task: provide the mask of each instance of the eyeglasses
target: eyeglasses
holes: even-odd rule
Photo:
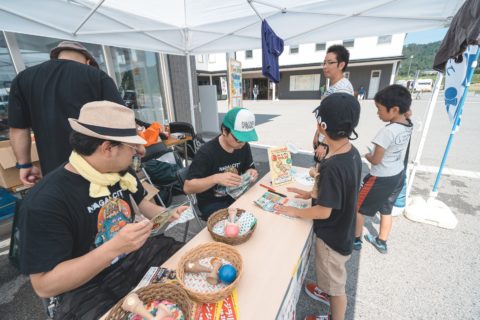
[[[130,145],[126,143],[121,143],[121,144],[133,149],[135,152],[135,153],[139,153],[138,151],[138,147]]]
[[[340,62],[336,61],[324,61],[323,64],[328,65],[338,64]]]

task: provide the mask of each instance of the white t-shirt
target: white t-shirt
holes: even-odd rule
[[[375,144],[385,149],[385,152],[383,158],[380,163],[376,165],[372,165],[370,172],[371,175],[379,177],[385,177],[397,175],[399,173],[404,169],[404,161],[407,148],[412,133],[413,125],[406,125],[398,123],[390,123],[379,131],[376,136],[372,141]]]
[[[340,92],[347,93],[353,95],[354,93],[353,87],[349,80],[347,78],[343,78],[337,82],[333,85],[330,86],[326,91],[323,96],[322,99],[334,93]]]

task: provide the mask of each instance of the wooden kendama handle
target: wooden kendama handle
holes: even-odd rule
[[[235,223],[236,213],[237,215],[237,209],[235,208],[228,208],[228,222],[233,223]]]
[[[212,267],[208,267],[201,264],[197,261],[188,261],[185,265],[185,272],[194,273],[210,273],[213,269]]]
[[[145,307],[143,303],[140,299],[136,293],[130,293],[124,300],[122,304],[122,309],[129,312],[136,314],[148,320],[154,320],[156,319]]]
[[[207,282],[211,284],[211,285],[215,285],[219,283],[218,275],[218,271],[222,265],[222,263],[221,259],[217,258],[213,258],[211,261],[211,263],[213,268],[211,272],[207,275]]]

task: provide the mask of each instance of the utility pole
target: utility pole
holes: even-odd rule
[[[409,79],[410,75],[410,71],[412,62],[412,60],[414,57],[414,55],[411,55],[410,58],[409,66],[408,69],[407,76]]]

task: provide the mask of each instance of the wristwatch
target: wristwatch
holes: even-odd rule
[[[17,162],[15,166],[18,169],[23,169],[30,168],[34,165],[30,162],[31,163],[20,164]]]

